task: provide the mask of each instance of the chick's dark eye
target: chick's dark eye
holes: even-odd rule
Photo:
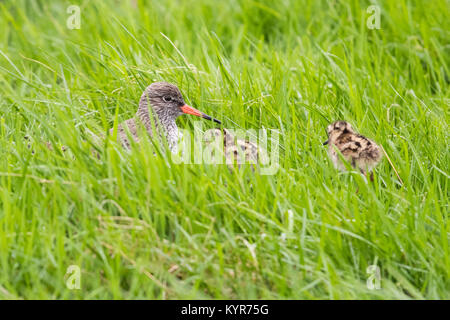
[[[163,99],[165,102],[168,102],[172,101],[172,97],[168,96],[164,96]]]

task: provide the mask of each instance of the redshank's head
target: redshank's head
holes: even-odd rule
[[[156,82],[148,86],[141,97],[139,108],[147,108],[148,102],[159,117],[169,117],[174,119],[183,114],[191,114],[208,120],[212,120],[220,124],[220,121],[186,104],[178,87],[172,84],[165,82]]]
[[[334,122],[327,127],[328,140],[323,143],[323,145],[327,145],[330,141],[334,141],[335,139],[336,138],[342,134],[350,133],[354,133],[354,131],[352,127],[349,123],[345,121],[340,120]]]

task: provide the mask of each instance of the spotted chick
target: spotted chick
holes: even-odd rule
[[[381,148],[373,141],[355,132],[351,125],[345,121],[336,121],[327,127],[328,140],[323,143],[325,145],[329,145],[328,153],[335,167],[343,171],[347,170],[345,166],[338,155],[338,151],[340,152],[345,160],[350,163],[352,167],[359,170],[364,176],[368,172],[372,172],[373,168],[379,163],[382,158]],[[371,173],[370,179],[373,180],[373,173]]]
[[[240,164],[255,164],[259,162],[264,151],[258,145],[250,141],[237,138],[227,129],[216,129],[218,128],[206,131],[203,141],[207,147],[212,145],[217,140],[221,146],[223,138],[223,153],[226,163],[230,165],[237,163],[240,168]],[[222,155],[220,152],[219,157]]]

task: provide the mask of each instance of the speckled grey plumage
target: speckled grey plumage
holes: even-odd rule
[[[129,134],[137,142],[139,142],[139,125],[142,125],[146,132],[153,137],[153,128],[166,138],[170,149],[173,153],[177,151],[178,135],[178,129],[175,121],[177,117],[183,114],[180,108],[185,102],[179,89],[175,85],[165,82],[156,82],[147,87],[140,98],[138,110],[134,118],[129,119],[118,125],[118,139],[125,148],[130,148]],[[165,97],[170,97],[171,101],[164,101]]]

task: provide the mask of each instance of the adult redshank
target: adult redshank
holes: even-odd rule
[[[139,122],[143,125],[148,134],[152,137],[152,127],[158,131],[162,128],[161,132],[165,135],[169,147],[172,152],[176,152],[179,139],[178,128],[175,121],[178,116],[185,114],[189,114],[213,121],[220,124],[220,121],[186,104],[178,87],[172,84],[165,82],[155,82],[148,86],[143,93],[140,99],[138,109],[135,117],[125,121],[118,126],[118,137],[122,145],[126,148],[130,148],[130,143],[127,132],[128,130],[133,139],[138,142],[139,140]]]

